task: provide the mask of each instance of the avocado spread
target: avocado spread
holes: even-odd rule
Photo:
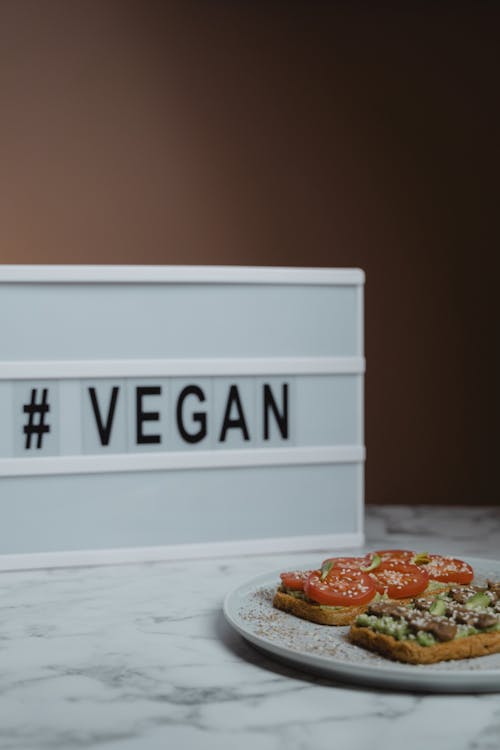
[[[373,630],[393,637],[397,640],[412,640],[423,646],[430,646],[440,642],[448,641],[484,632],[500,632],[500,614],[497,610],[496,603],[491,595],[491,583],[487,590],[476,587],[468,587],[466,597],[458,594],[457,590],[451,590],[438,596],[417,598],[409,605],[380,601],[369,604],[366,613],[357,616],[355,624],[360,627],[369,627]]]
[[[300,599],[307,602],[312,605],[319,607],[320,609],[329,610],[341,610],[345,607],[339,606],[323,605],[308,599],[303,591],[290,589],[282,584],[282,589],[286,594],[295,598]]]

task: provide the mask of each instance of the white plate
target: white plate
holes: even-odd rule
[[[439,663],[432,665],[410,665],[390,661],[350,643],[347,639],[348,627],[328,627],[302,620],[272,607],[272,599],[278,583],[280,570],[253,579],[235,589],[226,596],[224,603],[224,613],[227,620],[243,637],[272,656],[308,671],[369,686],[377,686],[409,690],[440,692],[483,692],[500,691],[500,653],[476,658]],[[466,558],[475,570],[475,582],[481,583],[487,578],[500,580],[500,561]]]

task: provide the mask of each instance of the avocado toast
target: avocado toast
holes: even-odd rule
[[[436,595],[419,597],[406,604],[380,600],[370,603],[364,612],[357,616],[349,632],[349,639],[353,643],[390,659],[415,664],[428,664],[446,660],[470,658],[500,652],[500,584],[489,581],[487,586],[452,586],[448,591]]]
[[[300,618],[324,625],[343,626],[352,624],[357,616],[365,612],[368,605],[379,600],[396,600],[400,603],[409,603],[412,598],[446,591],[451,584],[449,578],[472,580],[474,571],[468,564],[461,561],[425,553],[418,554],[408,550],[383,550],[357,557],[339,557],[326,559],[318,570],[299,570],[281,573],[281,584],[274,595],[273,606]],[[431,579],[427,570],[430,563],[437,580]]]
[[[287,589],[283,584],[277,588],[273,601],[273,606],[294,616],[324,625],[337,626],[351,625],[355,620],[357,616],[366,612],[367,608],[366,604],[355,606],[336,606],[321,604],[307,598],[303,592]],[[430,582],[424,593],[431,595],[436,593],[445,592],[447,588],[446,584],[441,584],[437,582]],[[391,600],[381,597],[380,593],[374,593],[373,603],[382,600],[402,604],[410,603],[410,598]]]

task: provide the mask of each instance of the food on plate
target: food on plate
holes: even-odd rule
[[[273,606],[303,619],[326,625],[347,625],[353,622],[357,614],[365,611],[365,605],[377,595],[374,581],[367,572],[371,564],[370,555],[358,558],[330,558],[324,561],[320,569],[316,570],[284,572],[280,575],[281,583],[273,598]]]
[[[387,560],[379,565],[372,573],[376,589],[379,594],[384,594],[391,599],[411,598],[424,592],[428,585],[429,579],[427,572],[420,567],[411,563],[398,559],[393,561]]]
[[[353,643],[390,659],[415,664],[428,664],[440,661],[475,657],[500,652],[500,584],[489,581],[486,587],[458,585],[453,586],[443,593],[419,597],[407,604],[386,600],[371,601],[364,612],[357,616],[349,632],[349,639]]]
[[[312,572],[310,569],[306,571],[295,571],[282,573],[280,576],[282,581],[282,585],[288,590],[299,591],[303,591],[305,581]]]
[[[348,625],[355,619],[356,615],[365,611],[365,604],[373,599],[376,594],[374,582],[368,575],[359,569],[340,566],[336,567],[331,566],[329,561],[325,561],[320,570],[284,572],[280,575],[281,583],[274,597],[273,606],[296,616],[324,625]]]
[[[409,550],[394,549],[390,550],[380,550],[373,553],[380,557],[382,562],[391,559],[401,559],[411,561],[413,557],[415,557],[415,552]]]
[[[364,612],[367,606],[382,599],[388,601],[407,601],[422,594],[444,592],[453,584],[469,584],[473,577],[473,569],[465,561],[429,553],[419,553],[409,550],[382,550],[361,556],[327,558],[317,570],[293,571],[280,573],[281,583],[274,597],[273,606],[294,615],[320,624],[331,625],[345,625],[353,623],[356,617]]]
[[[427,555],[428,560],[420,566],[425,569],[430,579],[442,582],[450,583],[469,584],[473,579],[474,573],[472,567],[467,563],[461,560],[450,557],[445,557],[435,554]]]
[[[335,557],[324,560],[322,564],[322,570],[325,569],[330,570],[334,568],[339,568],[360,570],[363,572],[367,572],[375,568],[381,563],[376,553],[357,557]]]
[[[314,571],[306,580],[304,584],[304,594],[308,599],[327,606],[356,606],[366,604],[374,598],[376,592],[374,582],[369,575],[358,570],[340,569],[332,569],[325,577],[321,571]]]

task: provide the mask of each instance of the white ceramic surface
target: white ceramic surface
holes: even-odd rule
[[[224,612],[227,620],[238,632],[255,645],[274,656],[294,664],[307,671],[318,672],[335,678],[349,680],[362,685],[439,692],[500,692],[500,653],[480,658],[445,662],[432,665],[410,665],[393,662],[350,643],[347,636],[350,627],[328,627],[309,622],[273,608],[272,601],[280,571],[275,571],[266,575],[258,577],[238,587],[228,594],[224,602]],[[468,562],[474,566],[475,582],[482,583],[485,579],[500,580],[500,561],[468,558]],[[313,569],[318,563],[313,561],[304,569]]]

